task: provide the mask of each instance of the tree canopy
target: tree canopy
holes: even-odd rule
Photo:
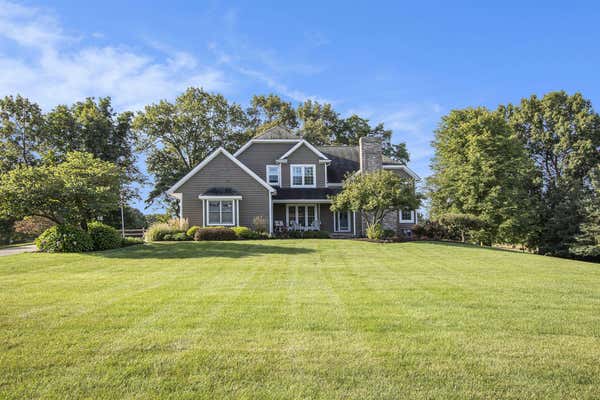
[[[403,179],[393,172],[386,170],[381,170],[368,173],[357,174],[345,180],[342,191],[332,198],[331,211],[344,211],[349,210],[359,212],[363,215],[368,227],[380,224],[388,213],[401,209],[415,210],[420,206],[421,196],[415,191],[414,182],[408,179]]]
[[[19,220],[30,215],[44,217],[59,224],[68,223],[81,225],[83,229],[87,229],[87,222],[118,207],[120,198],[120,186],[124,176],[123,171],[115,164],[97,159],[88,153],[72,152],[66,154],[64,163],[43,163],[37,166],[28,166],[12,170],[0,177],[0,216],[10,216]]]

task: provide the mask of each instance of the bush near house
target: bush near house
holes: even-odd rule
[[[195,234],[200,227],[198,226],[192,226],[187,230],[186,235],[192,239],[194,238]]]
[[[184,232],[179,232],[175,233],[171,233],[164,235],[163,240],[166,241],[186,241],[193,240]]]
[[[287,232],[287,237],[289,238],[300,239],[304,238],[305,239],[325,239],[330,237],[330,233],[327,231],[322,230],[318,231],[291,231]]]
[[[92,239],[93,245],[93,250],[97,251],[113,249],[117,248],[121,246],[122,238],[118,231],[114,228],[105,224],[98,222],[93,222],[88,225],[88,233]]]
[[[145,236],[145,240],[150,242],[152,241],[175,240],[179,239],[173,239],[174,235],[181,233],[185,234],[189,227],[189,222],[185,219],[181,220],[177,218],[171,218],[167,223],[159,222],[155,223],[150,226],[146,232]],[[168,239],[164,237],[167,235],[170,235]]]
[[[234,230],[230,228],[222,227],[211,227],[207,228],[201,228],[196,231],[194,238],[194,240],[199,241],[214,241],[235,240],[238,238]]]
[[[35,241],[35,243],[39,251],[52,253],[55,252],[81,252],[92,251],[94,247],[92,239],[88,233],[77,227],[71,225],[61,224],[52,227],[43,232]]]
[[[233,227],[232,229],[235,233],[238,239],[245,240],[254,240],[263,239],[267,237],[265,233],[254,231],[247,227],[239,226],[237,227]]]

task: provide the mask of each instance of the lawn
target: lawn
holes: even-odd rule
[[[284,241],[163,243],[83,255],[24,254],[0,258],[0,398],[178,398],[194,399],[233,398],[393,399],[470,398],[556,399],[600,397],[600,265],[497,250],[433,243],[379,244],[345,240]]]

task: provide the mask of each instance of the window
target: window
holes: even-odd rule
[[[315,165],[290,165],[291,175],[291,187],[316,187],[315,176]]]
[[[350,232],[350,222],[351,218],[350,215],[350,211],[339,211],[334,214],[334,232]]]
[[[271,185],[275,185],[279,186],[280,184],[280,166],[278,165],[267,165],[266,167],[267,183]]]
[[[234,204],[233,200],[208,200],[208,221],[207,225],[234,225]]]
[[[400,211],[400,222],[404,222],[411,223],[413,222],[413,211],[405,209]]]
[[[317,217],[317,206],[313,204],[307,205],[287,205],[287,225],[290,226],[292,222],[296,222],[298,225],[302,226],[307,227],[313,224]]]

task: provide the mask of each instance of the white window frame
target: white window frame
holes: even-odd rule
[[[399,212],[399,222],[402,223],[415,223],[415,210],[410,210],[411,215],[410,219],[406,220],[407,219],[403,219],[403,214],[402,216],[403,210],[402,210],[401,210]],[[405,211],[407,211],[408,210],[404,210]]]
[[[305,222],[304,227],[309,227],[310,225],[308,222],[308,208],[314,208],[314,216],[315,220],[319,220],[319,216],[318,214],[319,208],[317,204],[309,203],[303,203],[305,204],[299,203],[301,204],[286,204],[285,212],[286,222],[286,226],[290,227],[289,212],[289,208],[294,208],[295,220],[296,223],[299,223],[298,219],[299,215],[297,209],[301,207],[305,208],[304,212],[305,218]]]
[[[305,188],[316,188],[317,178],[317,172],[315,164],[291,164],[289,168],[290,168],[290,187]],[[302,167],[302,179],[303,185],[295,185],[293,181],[294,176],[293,171],[295,167]],[[306,175],[305,172],[307,167],[311,167],[313,171],[313,184],[309,185],[304,184]]]
[[[281,186],[281,166],[278,164],[270,164],[266,165],[266,181],[269,185],[280,186]],[[275,183],[271,183],[269,180],[269,168],[272,167],[277,168],[278,172],[277,174],[278,176],[278,181]]]
[[[349,210],[347,211],[337,211],[333,213],[334,223],[334,232],[346,233],[352,231],[352,221],[350,212]],[[341,214],[343,212],[347,213],[348,219],[348,229],[344,230],[339,229],[338,223],[339,219],[339,214]]]
[[[234,199],[230,198],[211,198],[205,200],[205,226],[236,226],[238,217],[237,214],[238,204],[239,200]],[[211,223],[209,218],[209,214],[210,202],[219,202],[219,220],[222,221],[222,202],[232,202],[232,223],[221,223],[223,222],[215,223]]]

